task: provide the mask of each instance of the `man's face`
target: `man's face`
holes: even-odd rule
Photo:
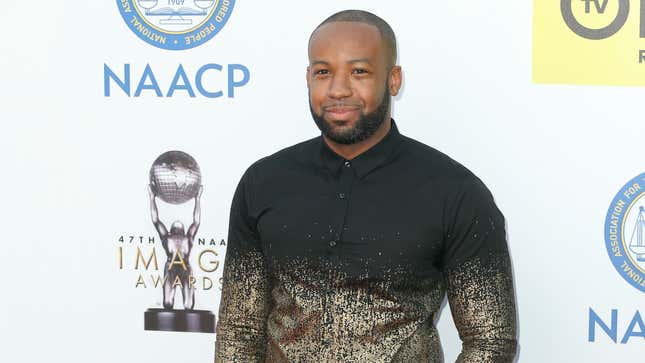
[[[318,29],[312,37],[309,49],[310,64],[307,70],[307,79],[310,107],[313,117],[323,134],[332,140],[342,144],[350,144],[361,141],[372,135],[388,115],[390,94],[397,94],[399,82],[392,88],[390,78],[388,52],[377,28],[367,24],[356,22],[333,22],[325,25]]]

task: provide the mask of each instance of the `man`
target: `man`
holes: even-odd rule
[[[400,134],[390,115],[390,99],[401,89],[401,68],[396,64],[396,40],[390,26],[372,13],[352,10],[338,13],[325,20],[310,36],[307,76],[311,114],[323,134],[256,162],[244,174],[233,199],[214,361],[220,362],[441,362],[443,357],[434,321],[446,293],[464,347],[458,362],[512,362],[516,346],[514,293],[503,219],[488,190],[476,176],[440,152]]]

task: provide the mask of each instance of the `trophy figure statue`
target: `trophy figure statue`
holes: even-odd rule
[[[168,231],[163,223],[159,219],[154,188],[150,185],[149,190],[152,220],[161,240],[165,252],[167,257],[164,267],[163,306],[167,309],[173,309],[177,286],[176,282],[180,281],[181,291],[183,298],[183,305],[185,309],[192,310],[194,306],[194,289],[190,287],[191,283],[188,278],[192,275],[192,269],[189,263],[189,258],[196,233],[199,227],[200,219],[200,199],[202,191],[201,186],[195,198],[193,217],[193,221],[186,234],[182,221],[176,221],[172,223],[170,231]]]
[[[195,300],[195,278],[189,261],[190,255],[200,223],[200,200],[203,189],[201,182],[201,174],[198,164],[190,155],[180,151],[169,151],[158,157],[153,164],[150,173],[149,195],[150,199],[150,211],[153,224],[159,236],[166,255],[164,266],[163,293],[163,309],[148,309],[145,314],[145,330],[184,331],[214,333],[214,315],[211,311],[194,310]],[[172,223],[169,231],[160,219],[157,206],[157,197],[166,203],[178,205],[194,199],[193,221],[186,232],[183,222],[177,220]],[[181,290],[183,309],[179,310],[174,310],[176,291]]]

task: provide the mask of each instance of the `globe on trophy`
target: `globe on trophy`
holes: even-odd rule
[[[185,203],[197,196],[201,185],[201,171],[195,159],[185,152],[179,151],[169,151],[158,157],[153,164],[150,170],[150,185],[157,196],[162,200],[167,203],[176,205]]]
[[[164,266],[163,291],[163,309],[151,308],[144,313],[144,330],[152,330],[215,333],[215,318],[213,312],[202,310],[194,310],[195,298],[195,278],[189,262],[191,252],[200,223],[200,201],[202,190],[200,169],[194,158],[182,151],[169,151],[157,157],[150,170],[149,185],[150,209],[152,222],[159,236],[166,255]],[[179,205],[194,200],[193,220],[187,230],[180,220],[173,221],[169,230],[160,219],[157,206],[157,198],[172,205]],[[174,309],[176,295],[181,295],[183,309]]]

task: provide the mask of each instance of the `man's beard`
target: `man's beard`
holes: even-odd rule
[[[324,136],[337,143],[347,145],[354,144],[365,140],[372,136],[385,120],[387,114],[389,110],[390,102],[389,86],[386,84],[385,90],[382,101],[374,111],[368,114],[361,113],[360,117],[353,127],[341,131],[337,130],[328,122],[322,116],[315,113],[310,103],[310,112],[316,124]]]

